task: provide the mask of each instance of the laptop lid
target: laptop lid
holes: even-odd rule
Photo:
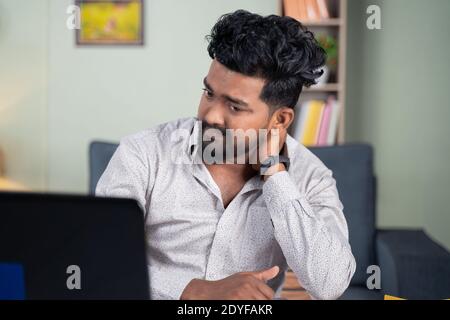
[[[144,216],[135,200],[72,195],[28,193],[16,193],[2,192],[0,196],[0,282],[0,298],[11,299],[149,299],[149,283],[145,251]]]

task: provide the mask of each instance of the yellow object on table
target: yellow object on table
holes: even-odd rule
[[[393,296],[385,294],[384,296],[384,300],[405,300],[405,299],[398,297]]]
[[[0,177],[0,190],[3,191],[26,191],[27,189],[26,187],[20,184],[2,177]]]

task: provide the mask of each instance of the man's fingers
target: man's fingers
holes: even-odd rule
[[[277,266],[275,266],[271,268],[262,272],[261,275],[261,279],[262,281],[266,281],[270,280],[274,278],[278,275],[279,271],[279,267]]]
[[[261,292],[266,298],[267,299],[273,299],[275,293],[274,292],[270,287],[263,282],[259,282],[258,284],[258,288]]]
[[[265,282],[276,277],[280,270],[278,266],[275,266],[268,269],[263,270],[254,272],[249,272],[241,273],[242,275],[251,276],[246,280],[251,282],[251,287],[253,287],[251,294],[252,299],[260,300],[261,299],[265,300],[269,300],[273,299],[275,293]]]
[[[250,299],[253,300],[269,300],[272,298],[270,297],[269,297],[260,290],[256,290],[254,291],[253,291]]]
[[[254,272],[251,274],[260,280],[265,282],[266,281],[270,280],[277,276],[278,272],[279,274],[279,269],[278,265],[273,267],[265,270]]]
[[[274,291],[264,282],[260,280],[255,277],[251,277],[252,280],[250,281],[253,289],[252,292],[252,299],[263,300],[270,300],[272,299],[274,295]]]

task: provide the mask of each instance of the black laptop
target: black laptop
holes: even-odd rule
[[[119,199],[57,194],[17,193],[1,192],[0,197],[0,299],[149,299],[149,283],[145,252],[144,217],[136,201],[129,199]]]

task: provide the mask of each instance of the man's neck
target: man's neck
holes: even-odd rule
[[[229,176],[236,178],[239,178],[245,181],[249,180],[251,178],[257,174],[257,172],[253,169],[251,165],[247,164],[205,164],[209,171],[219,171],[224,173]]]

